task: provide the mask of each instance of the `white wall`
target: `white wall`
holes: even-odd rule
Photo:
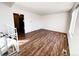
[[[79,51],[78,53],[79,49],[79,45],[78,47],[79,43],[79,7],[78,9],[73,11],[72,16],[70,28],[69,33],[69,37],[68,35],[69,41],[70,53],[70,55],[77,56],[79,56]]]
[[[67,26],[69,26],[68,21],[69,20],[68,17],[69,16],[67,12],[63,12],[65,13],[60,13],[48,15],[46,15],[42,17],[43,27],[45,29],[47,29],[60,32],[66,32],[64,33],[68,32]]]
[[[10,9],[9,7],[4,5],[5,4],[0,3],[0,25],[1,29],[0,27],[0,32],[5,32],[6,34],[7,30],[7,24],[8,24],[12,25],[12,21]]]
[[[40,21],[41,17],[39,15],[25,11],[24,14],[25,18],[24,16],[25,20],[24,19],[25,23],[25,27],[26,33],[29,32],[40,29],[42,25]]]
[[[78,13],[78,9],[75,9],[72,13],[72,18],[71,19],[69,31],[69,32],[71,36],[74,32],[76,21]]]
[[[72,45],[72,49],[71,47],[72,54],[70,55],[74,55],[79,56],[79,51],[78,53],[79,49],[79,45],[78,47],[79,43],[79,13],[78,11],[78,16],[75,27],[73,38],[71,43]]]

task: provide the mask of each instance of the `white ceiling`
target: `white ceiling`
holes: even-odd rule
[[[43,15],[54,13],[64,12],[68,11],[72,8],[74,3],[72,2],[17,2],[14,4],[22,7],[26,10],[33,12],[38,14]]]

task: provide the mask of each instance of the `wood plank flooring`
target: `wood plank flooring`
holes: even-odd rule
[[[30,41],[20,46],[20,52],[18,54],[21,56],[69,56],[70,55],[69,50],[68,42],[67,35],[66,33],[62,33],[53,31],[45,30],[46,29],[42,29],[38,30],[31,32],[27,34],[26,35],[25,40],[29,40]]]

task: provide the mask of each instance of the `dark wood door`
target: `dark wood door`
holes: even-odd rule
[[[18,33],[19,31],[19,14],[13,13],[14,17],[14,23],[15,27],[17,30]]]
[[[20,14],[14,13],[13,12],[14,18],[15,29],[16,27],[17,29],[19,39],[20,37],[24,37],[25,36],[24,23],[24,15],[22,14],[18,15]]]
[[[24,35],[25,32],[24,27],[24,15],[22,14],[20,14],[19,19],[19,33],[23,35]]]

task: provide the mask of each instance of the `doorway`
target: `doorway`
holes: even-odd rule
[[[24,15],[22,14],[13,13],[14,19],[14,23],[16,30],[17,28],[18,37],[19,39],[23,39],[25,36],[24,23]]]

